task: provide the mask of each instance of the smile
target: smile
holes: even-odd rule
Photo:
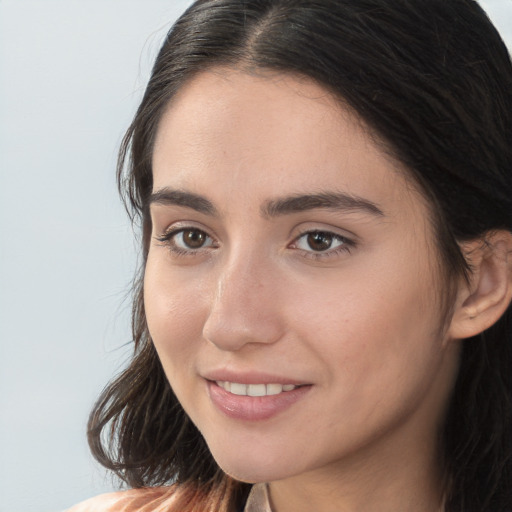
[[[225,381],[216,381],[217,385],[226,391],[235,395],[242,396],[247,396],[258,397],[276,395],[296,389],[298,386],[291,384],[281,384],[277,383],[261,384],[247,384]]]
[[[308,395],[312,388],[311,384],[253,383],[249,384],[222,380],[206,380],[208,394],[213,405],[224,415],[236,420],[249,421],[260,421],[267,420],[283,412]]]

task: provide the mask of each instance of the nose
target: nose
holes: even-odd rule
[[[284,330],[284,323],[277,298],[279,285],[276,273],[271,271],[261,257],[232,262],[221,270],[217,280],[215,293],[211,301],[208,316],[203,327],[203,337],[224,351],[236,351],[249,344],[273,344],[282,337]]]

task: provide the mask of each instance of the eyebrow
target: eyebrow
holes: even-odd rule
[[[384,216],[383,211],[374,203],[358,196],[344,193],[335,193],[328,192],[313,194],[300,194],[269,200],[262,205],[261,212],[263,216],[272,218],[284,215],[317,209],[323,209],[348,212],[359,211],[365,212],[378,217]],[[218,211],[211,201],[200,195],[191,192],[164,187],[151,194],[149,200],[149,204],[175,205],[190,208],[201,213],[211,216],[219,216]]]
[[[298,195],[270,200],[262,207],[262,214],[267,217],[273,217],[316,209],[322,209],[351,212],[354,211],[361,211],[379,217],[384,216],[383,211],[373,202],[357,196],[344,193],[330,193],[325,193]]]
[[[212,216],[218,216],[218,211],[210,201],[204,197],[193,193],[180,190],[176,190],[165,187],[151,194],[149,198],[149,204],[174,205],[190,208],[204,214]]]

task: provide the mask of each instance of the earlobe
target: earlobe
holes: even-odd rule
[[[470,267],[469,283],[461,279],[448,334],[451,339],[462,339],[474,336],[482,332],[494,324],[504,313],[510,304],[512,297],[512,233],[503,230],[493,232],[486,237],[461,244],[462,251]]]

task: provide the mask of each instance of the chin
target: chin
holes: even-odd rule
[[[236,480],[247,483],[260,483],[280,480],[292,476],[297,473],[298,465],[291,462],[287,462],[285,457],[274,454],[266,453],[262,450],[256,448],[257,454],[252,453],[247,450],[239,450],[235,453],[227,453],[224,451],[219,454],[213,449],[212,453],[217,463],[224,472]]]

